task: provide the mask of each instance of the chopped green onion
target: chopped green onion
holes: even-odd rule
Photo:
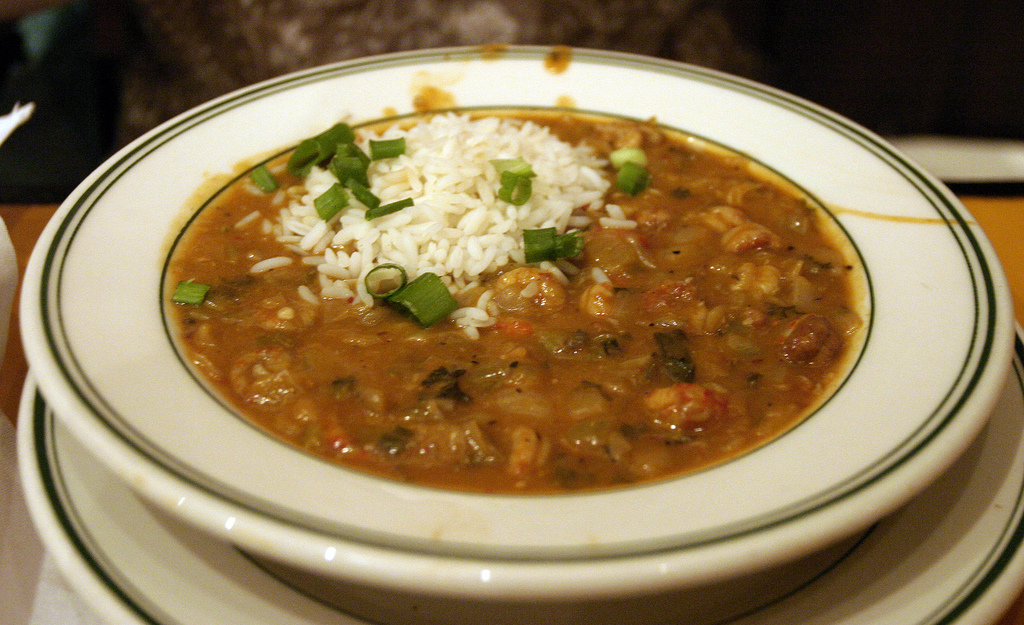
[[[346,185],[352,193],[352,195],[369,209],[376,209],[380,204],[381,200],[366,187],[353,178],[348,178]]]
[[[352,143],[355,139],[355,132],[347,123],[341,122],[316,136],[315,139],[333,148],[339,144],[346,143]]]
[[[188,280],[183,280],[178,283],[172,295],[172,302],[193,305],[198,305],[202,304],[211,286],[198,283]]]
[[[339,154],[333,158],[328,167],[329,171],[344,185],[349,180],[355,180],[365,187],[369,187],[369,183],[366,164],[359,156],[354,155]]]
[[[373,208],[369,208],[365,213],[365,217],[367,221],[395,212],[414,205],[414,200],[411,198],[407,198]]]
[[[547,228],[523,230],[525,259],[527,263],[533,263],[545,260],[549,260],[555,245],[555,237],[558,231],[553,227]]]
[[[351,127],[344,123],[339,123],[325,131],[300,143],[295,150],[288,161],[287,168],[289,172],[296,176],[305,177],[314,166],[328,162],[337,152],[339,144],[346,144],[355,140],[355,134]]]
[[[388,301],[396,304],[407,310],[423,327],[429,327],[448,316],[452,312],[458,308],[458,303],[438,276],[433,273],[427,272],[422,274],[389,296]]]
[[[619,171],[616,182],[619,189],[633,196],[637,195],[646,188],[649,183],[650,175],[642,166],[632,162],[626,162]]]
[[[621,169],[625,163],[630,162],[645,168],[648,162],[646,155],[642,149],[633,147],[631,148],[621,148],[612,152],[609,156],[609,160],[616,169]]]
[[[522,206],[529,199],[532,194],[532,182],[530,177],[517,175],[509,171],[506,171],[501,174],[501,185],[497,194],[500,199],[516,206]]]
[[[321,159],[320,148],[319,144],[313,139],[307,139],[300,144],[291,155],[287,164],[287,170],[292,174],[301,177],[307,176],[312,168]]]
[[[519,156],[513,159],[496,159],[489,161],[500,175],[501,185],[497,194],[499,199],[517,206],[523,205],[530,197],[532,193],[532,185],[531,178],[536,176],[529,163]]]
[[[370,154],[371,160],[377,160],[396,157],[405,153],[406,146],[404,137],[388,140],[369,140]]]
[[[250,173],[250,177],[254,184],[264,192],[269,193],[276,191],[279,187],[279,183],[269,170],[265,164],[261,164]]]
[[[340,156],[353,157],[358,158],[362,164],[364,170],[369,166],[371,159],[360,147],[353,142],[348,142],[346,143],[340,143],[337,147],[336,154]]]
[[[547,260],[553,261],[559,258],[572,258],[579,255],[583,248],[583,239],[578,232],[569,232],[559,235],[554,227],[525,230],[523,231],[525,260],[530,264]]]
[[[334,183],[328,190],[314,200],[314,207],[322,220],[327,221],[334,217],[339,211],[347,206],[349,201],[348,194],[340,183]]]
[[[496,159],[489,161],[500,175],[509,172],[517,176],[532,177],[536,175],[527,161],[521,157],[511,159]]]
[[[584,240],[579,232],[568,232],[556,236],[555,254],[557,258],[575,258],[582,252],[584,245]]]
[[[407,284],[407,274],[403,267],[392,262],[375,267],[368,272],[364,280],[367,290],[371,296],[379,298],[388,298]]]

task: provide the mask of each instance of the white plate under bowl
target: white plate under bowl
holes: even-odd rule
[[[553,64],[547,48],[422,50],[337,64],[275,79],[216,99],[164,124],[114,155],[72,193],[44,232],[27,268],[20,313],[26,353],[42,392],[72,433],[138,492],[167,511],[257,553],[337,577],[400,588],[458,592],[470,596],[570,596],[582,592],[576,580],[549,574],[563,561],[590,562],[606,575],[593,583],[609,594],[706,583],[798,558],[867,526],[917,494],[962,452],[984,424],[1009,372],[1014,325],[1008,287],[988,240],[954,195],[875,135],[824,109],[767,87],[704,69],[643,57],[575,49],[568,65]],[[866,341],[847,380],[824,406],[790,433],[736,460],[686,477],[626,489],[564,496],[491,496],[426,489],[371,477],[312,458],[260,432],[207,392],[178,355],[163,313],[161,280],[169,243],[195,204],[194,193],[232,175],[237,163],[289,147],[346,116],[354,122],[409,111],[425,84],[443,90],[458,107],[551,107],[570,103],[580,110],[650,118],[746,154],[806,190],[851,238],[867,277]],[[480,578],[455,567],[422,576],[416,567],[441,557],[489,558],[516,574]],[[341,557],[362,552],[389,557]],[[630,561],[628,578],[616,566]]]
[[[19,455],[24,489],[34,521],[48,550],[73,589],[96,614],[123,625],[230,625],[253,622],[269,625],[365,625],[370,622],[399,625],[509,624],[686,623],[690,625],[774,625],[785,622],[811,625],[992,625],[1018,596],[1024,581],[1024,374],[1019,359],[1024,345],[1018,343],[1015,371],[982,434],[944,475],[908,504],[844,546],[792,564],[710,587],[664,593],[636,600],[571,603],[496,603],[403,595],[269,567],[226,542],[199,531],[139,498],[76,440],[55,417],[31,381],[26,386],[19,418]]]

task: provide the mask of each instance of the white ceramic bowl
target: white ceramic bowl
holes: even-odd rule
[[[20,313],[26,351],[39,388],[70,431],[147,500],[250,551],[329,575],[402,589],[485,597],[562,597],[630,592],[705,583],[775,565],[818,549],[874,522],[921,490],[958,456],[983,425],[1009,371],[1014,327],[1009,292],[995,255],[976,223],[950,192],[876,136],[839,116],[775,89],[707,70],[654,59],[575,49],[567,66],[551,62],[550,48],[511,48],[504,50],[452,49],[391,55],[334,65],[283,77],[218,98],[157,128],[109,159],[68,198],[44,233],[27,269]],[[162,310],[162,280],[168,249],[197,196],[234,172],[237,163],[290,146],[347,116],[356,121],[409,111],[425,85],[460,107],[565,106],[658,121],[744,153],[794,182],[821,202],[851,239],[863,263],[868,285],[866,342],[847,380],[825,405],[791,432],[739,459],[686,477],[616,491],[560,496],[493,496],[441,491],[390,482],[323,463],[272,439],[233,415],[198,384],[177,354]]]

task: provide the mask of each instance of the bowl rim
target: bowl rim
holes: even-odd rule
[[[599,560],[635,556],[637,545],[619,545],[619,551],[580,551],[578,544],[556,550],[518,545],[496,549],[455,543],[425,546],[423,540],[404,541],[372,532],[354,533],[308,522],[290,512],[257,505],[223,484],[197,490],[191,467],[166,458],[162,466],[132,441],[132,433],[95,418],[105,398],[76,388],[81,381],[75,354],[61,344],[64,320],[53,302],[63,296],[60,270],[72,238],[81,230],[88,205],[156,149],[236,105],[336,76],[388,68],[478,61],[483,53],[476,47],[398,53],[344,62],[283,76],[224,96],[181,115],[144,135],[103,164],[68,198],[44,232],[28,266],[21,299],[22,331],[34,377],[57,416],[144,496],[203,527],[250,546],[258,542],[278,556],[282,548],[270,545],[287,535],[290,544],[303,543],[302,554],[291,556],[304,564],[325,567],[327,572],[347,574],[323,558],[330,549],[385,546],[413,557],[435,553],[513,561]],[[904,443],[908,455],[899,462],[873,468],[872,478],[846,485],[843,498],[830,491],[768,522],[726,527],[719,533],[688,542],[677,537],[639,549],[647,556],[679,555],[676,579],[692,583],[763,566],[805,553],[873,522],[921,490],[959,455],[980,429],[1009,372],[1012,357],[1013,321],[1008,286],[988,241],[958,200],[944,187],[872,133],[816,105],[759,84],[711,70],[630,54],[574,49],[572,63],[602,64],[687,78],[799,113],[846,139],[854,138],[864,149],[906,178],[929,203],[966,256],[970,281],[975,279],[974,303],[981,323],[987,324],[980,342],[972,335],[971,358],[943,401],[946,421],[963,414],[955,428],[942,426],[918,432]],[[510,47],[484,62],[543,62],[553,49],[536,46]],[[436,493],[443,505],[455,505],[480,495]],[[606,493],[571,496],[576,501],[606,497]],[[757,563],[746,557],[753,548],[761,556]],[[514,504],[485,494],[505,508]],[[708,567],[708,557],[714,555],[716,564]]]

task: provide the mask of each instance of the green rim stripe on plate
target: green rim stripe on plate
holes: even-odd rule
[[[596,61],[717,84],[792,110],[813,122],[833,129],[875,154],[923,193],[934,210],[941,216],[963,253],[974,289],[975,338],[983,317],[987,324],[980,346],[974,337],[960,374],[945,398],[921,428],[872,467],[839,488],[762,517],[747,520],[736,527],[722,527],[693,539],[681,536],[672,546],[652,551],[671,551],[733,539],[771,528],[812,513],[864,489],[900,466],[946,428],[976,387],[994,341],[995,289],[991,274],[978,264],[983,255],[980,244],[948,196],[866,131],[814,105],[764,86],[702,69],[622,54],[584,51],[573,54],[577,62]],[[68,342],[61,323],[58,296],[61,284],[63,255],[73,243],[77,231],[99,199],[136,162],[190,128],[225,111],[279,91],[372,68],[439,62],[455,58],[477,58],[475,51],[436,51],[428,53],[410,53],[326,67],[265,83],[212,102],[176,119],[143,139],[83,191],[57,230],[56,245],[47,251],[40,295],[44,329],[54,353],[63,354],[56,364],[78,397],[99,418],[108,430],[138,452],[166,468],[173,475],[218,498],[224,498],[245,509],[258,511],[257,506],[226,486],[191,471],[160,452],[105,403],[67,348]],[[505,56],[530,60],[542,59],[548,47],[509,51]],[[312,520],[269,515],[277,520],[323,532]],[[985,315],[980,314],[979,282],[983,283]]]
[[[132,596],[133,589],[120,587],[114,579],[124,576],[117,574],[116,566],[94,547],[92,541],[79,534],[81,525],[71,520],[78,518],[61,476],[60,460],[54,441],[54,416],[37,390],[31,389],[35,394],[32,419],[36,460],[49,502],[57,519],[70,543],[102,584],[129,609],[145,621],[154,625],[170,625],[156,620],[142,609],[138,600]],[[1018,483],[1013,511],[989,553],[958,591],[929,614],[909,625],[956,625],[956,621],[984,597],[1019,553],[1024,537],[1024,480]],[[1024,395],[1024,344],[1019,336],[1015,340],[1014,378],[1018,389]],[[789,596],[797,595],[803,589],[813,586],[815,582],[855,553],[862,543],[863,538],[827,570],[792,592]],[[751,616],[755,611],[726,621],[733,622]],[[333,607],[314,598],[308,597],[327,607]]]

